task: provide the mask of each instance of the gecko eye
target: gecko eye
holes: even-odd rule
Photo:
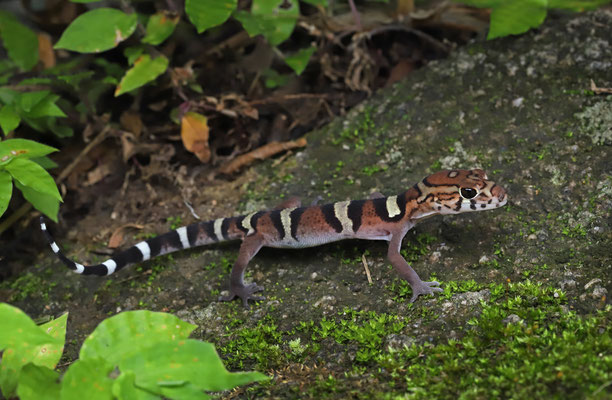
[[[462,197],[466,199],[471,199],[477,196],[478,195],[478,191],[476,189],[470,188],[461,188],[460,191],[461,198]]]

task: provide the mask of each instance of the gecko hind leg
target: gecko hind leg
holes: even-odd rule
[[[258,301],[266,299],[261,296],[256,296],[253,294],[260,291],[264,288],[254,283],[245,285],[243,278],[247,266],[249,262],[263,246],[264,240],[262,236],[258,234],[246,237],[240,247],[237,260],[233,266],[230,275],[230,280],[229,295],[219,297],[219,301],[230,301],[237,297],[241,299],[245,307],[248,308],[248,300]]]

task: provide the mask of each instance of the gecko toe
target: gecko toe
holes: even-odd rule
[[[424,282],[422,281],[417,284],[412,286],[413,291],[413,295],[410,301],[412,303],[421,295],[432,295],[437,292],[443,292],[443,289],[439,287],[440,283],[436,281]]]
[[[254,293],[265,290],[264,288],[254,283],[250,284],[245,286],[241,286],[231,287],[229,291],[229,295],[225,296],[220,296],[218,301],[230,301],[238,297],[241,299],[245,308],[249,308],[248,300],[261,301],[266,299],[262,296],[255,296]]]

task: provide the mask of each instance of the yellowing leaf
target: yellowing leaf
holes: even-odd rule
[[[209,134],[209,130],[206,117],[200,114],[193,112],[188,112],[183,117],[181,121],[181,137],[185,148],[196,155],[201,162],[205,163],[209,161],[211,155],[208,143]]]

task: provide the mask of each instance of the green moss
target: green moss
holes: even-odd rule
[[[173,217],[168,217],[166,220],[166,222],[170,224],[170,229],[173,230],[174,230],[182,226],[183,226],[182,218],[180,216],[177,216]]]
[[[0,289],[8,289],[10,293],[9,302],[15,302],[27,299],[38,298],[48,302],[50,292],[57,286],[57,283],[48,281],[44,276],[48,276],[50,274],[43,271],[38,270],[37,273],[28,272],[12,281],[5,281],[0,284]]]
[[[604,399],[610,393],[603,389],[612,378],[612,349],[611,306],[592,316],[580,316],[567,309],[564,292],[528,281],[509,284],[493,284],[482,286],[471,280],[445,283],[444,297],[451,299],[453,293],[486,289],[490,292],[489,300],[482,302],[478,316],[471,318],[458,339],[449,339],[437,344],[428,342],[393,349],[385,346],[389,337],[410,333],[414,318],[433,317],[421,314],[424,307],[411,308],[406,315],[358,311],[347,308],[330,317],[300,322],[297,326],[286,330],[279,329],[279,323],[268,314],[252,328],[240,328],[229,334],[227,344],[220,347],[232,369],[253,363],[264,368],[278,368],[296,363],[300,365],[319,365],[330,362],[337,365],[338,357],[352,360],[350,367],[344,364],[344,379],[338,380],[330,372],[324,384],[308,385],[307,393],[298,388],[304,384],[296,382],[288,388],[283,386],[283,382],[258,388],[271,394],[286,391],[312,398],[337,398],[338,393],[353,394],[355,398],[423,399],[538,398],[585,398]],[[353,378],[363,382],[372,380],[378,383],[363,388],[362,392],[355,392],[351,382]]]

